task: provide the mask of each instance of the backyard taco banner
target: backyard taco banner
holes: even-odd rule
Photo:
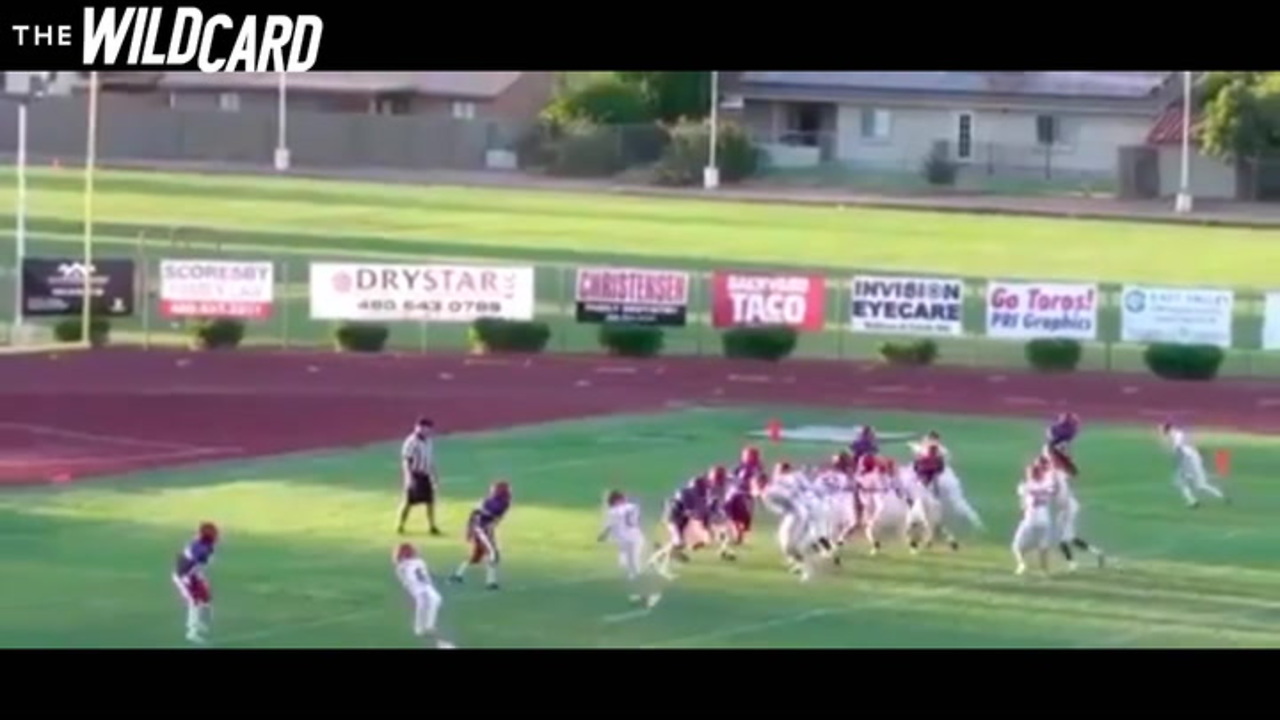
[[[681,327],[686,325],[689,298],[690,276],[688,272],[647,269],[604,268],[577,268],[575,284],[576,320],[583,323],[621,323]]]
[[[711,293],[713,325],[718,328],[763,325],[783,325],[798,329],[815,331],[823,329],[825,318],[826,279],[819,275],[760,274],[726,272],[715,272],[712,277]]]
[[[89,278],[92,313],[117,317],[131,316],[134,312],[136,267],[133,259],[96,259],[87,265],[82,259],[27,257],[22,261],[21,288],[23,314],[29,316],[75,316],[83,314],[86,279]]]
[[[274,264],[270,262],[249,262],[200,260],[162,260],[159,269],[159,302],[161,315],[168,317],[229,317],[259,319],[270,317],[274,298]]]
[[[311,263],[309,287],[311,318],[324,320],[469,322],[482,317],[527,320],[534,318],[534,268],[465,265],[397,264]]]
[[[1123,342],[1146,343],[1208,344],[1225,348],[1231,346],[1233,329],[1234,293],[1228,290],[1134,286],[1124,286],[1122,297],[1121,333]]]
[[[1265,303],[1263,338],[1263,349],[1270,350],[1280,349],[1280,292],[1271,292],[1266,294]]]
[[[907,277],[874,275],[858,275],[852,281],[850,312],[851,329],[856,332],[913,334],[918,335],[959,335],[963,333],[964,282],[960,279]]]
[[[996,338],[1019,339],[1054,338],[1085,340],[1097,340],[1099,291],[1096,284],[1038,282],[1014,282],[992,281],[988,285],[986,297],[986,319],[987,335]]]

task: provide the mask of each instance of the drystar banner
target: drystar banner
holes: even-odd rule
[[[852,331],[873,333],[957,336],[963,333],[964,282],[959,279],[861,275],[853,277],[851,289],[850,322]]]
[[[1099,292],[1096,285],[1042,282],[1014,282],[992,281],[988,286],[986,297],[986,315],[987,335],[994,338],[1017,339],[1057,338],[1083,340],[1095,340],[1097,336]]]
[[[272,262],[250,262],[195,260],[162,260],[159,269],[159,302],[161,314],[166,317],[227,317],[261,319],[270,317],[274,296],[274,266]]]
[[[761,274],[724,272],[715,272],[712,277],[712,305],[713,325],[718,328],[745,326],[778,325],[813,331],[822,330],[825,323],[825,279],[818,275]]]
[[[534,315],[534,270],[530,267],[517,267],[403,264],[312,263],[310,267],[310,305],[312,318],[324,320],[468,322],[483,317],[530,321]]]

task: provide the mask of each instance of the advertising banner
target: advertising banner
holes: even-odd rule
[[[865,275],[853,277],[851,289],[850,326],[854,332],[894,334],[957,336],[963,334],[964,283],[961,279]]]
[[[270,262],[252,262],[197,260],[162,260],[159,269],[159,312],[165,317],[215,317],[253,319],[265,319],[271,316],[274,297],[274,264]]]
[[[534,268],[467,265],[349,263],[312,263],[310,267],[310,309],[313,320],[469,322],[482,317],[522,320],[532,320],[535,310]]]
[[[1122,297],[1122,341],[1132,343],[1151,343],[1204,344],[1227,348],[1231,346],[1233,333],[1234,305],[1234,293],[1230,290],[1139,286],[1124,286]]]
[[[717,272],[712,275],[711,293],[713,325],[718,328],[761,325],[783,325],[802,330],[819,331],[825,327],[825,278],[819,275],[806,275]]]
[[[27,257],[22,262],[21,292],[24,316],[75,316],[83,314],[86,278],[90,278],[91,310],[95,314],[117,317],[129,317],[134,313],[136,285],[136,268],[133,259],[95,259],[93,263],[86,265],[82,259]]]
[[[1266,295],[1265,302],[1262,348],[1266,350],[1275,350],[1280,349],[1280,292],[1271,292]]]
[[[1016,282],[990,281],[986,295],[986,321],[987,335],[994,338],[1027,340],[1040,338],[1053,339],[1097,340],[1100,293],[1096,284],[1041,282]]]
[[[691,278],[688,272],[646,269],[606,268],[577,268],[575,284],[576,320],[581,323],[619,323],[679,327],[686,326]]]

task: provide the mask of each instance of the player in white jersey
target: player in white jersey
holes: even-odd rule
[[[614,490],[607,494],[604,525],[597,538],[598,543],[611,540],[617,548],[619,563],[624,572],[626,580],[632,587],[641,590],[632,594],[630,598],[632,603],[641,603],[651,608],[662,598],[658,590],[638,588],[646,580],[645,539],[641,523],[640,507],[619,491]]]
[[[930,447],[936,447],[936,454],[942,458],[943,467],[934,484],[938,499],[946,516],[962,516],[975,530],[984,530],[984,524],[980,516],[967,499],[959,476],[954,469],[954,455],[940,442],[940,434],[935,431],[928,432],[922,441],[909,444],[914,457],[918,458],[928,453]]]
[[[394,567],[397,578],[414,603],[413,632],[418,637],[434,641],[438,649],[453,649],[455,645],[441,637],[437,628],[438,615],[442,606],[442,599],[432,580],[426,563],[410,543],[401,543],[396,547],[393,557]]]
[[[1079,550],[1093,555],[1099,568],[1106,566],[1107,557],[1102,549],[1079,536],[1077,529],[1082,506],[1077,499],[1072,485],[1074,481],[1073,477],[1065,466],[1049,452],[1044,452],[1037,461],[1043,469],[1046,476],[1051,478],[1056,484],[1054,527],[1059,551],[1067,562],[1068,569],[1074,571],[1077,567],[1074,551]]]
[[[1209,481],[1202,455],[1191,441],[1186,431],[1169,423],[1163,423],[1160,427],[1161,435],[1173,455],[1175,463],[1174,485],[1180,491],[1189,507],[1196,508],[1200,505],[1199,495],[1208,495],[1225,502],[1230,502],[1223,491]]]
[[[802,580],[806,580],[811,576],[805,552],[806,537],[809,520],[802,475],[788,463],[782,462],[777,464],[761,495],[762,502],[768,510],[779,517],[777,536],[779,547],[790,569],[800,575]]]
[[[1036,551],[1040,569],[1048,573],[1048,559],[1053,537],[1053,507],[1060,488],[1059,479],[1041,462],[1037,461],[1028,467],[1024,478],[1017,489],[1022,512],[1022,517],[1015,531],[1011,547],[1016,563],[1015,573],[1021,575],[1027,571],[1026,553],[1032,549]]]

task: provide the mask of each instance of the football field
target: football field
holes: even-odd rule
[[[502,591],[484,591],[477,575],[463,588],[442,583],[444,627],[462,647],[1280,647],[1280,571],[1273,559],[1280,532],[1274,521],[1280,501],[1270,469],[1280,463],[1280,440],[1247,434],[1203,434],[1205,454],[1228,449],[1234,459],[1227,484],[1237,503],[1186,510],[1170,483],[1170,462],[1147,427],[1088,423],[1078,446],[1083,535],[1116,555],[1116,567],[1042,577],[1014,577],[1007,545],[1017,514],[1014,484],[1025,455],[1040,442],[1041,423],[972,417],[747,407],[571,421],[442,438],[445,538],[413,535],[440,580],[465,556],[461,533],[466,514],[496,476],[512,479],[516,504],[500,532],[504,555]],[[0,492],[0,647],[182,647],[182,608],[168,577],[173,556],[193,531],[192,517],[217,521],[224,535],[210,573],[216,606],[213,645],[223,647],[413,647],[408,602],[393,578],[390,560],[398,485],[394,445],[301,454]],[[731,462],[750,432],[775,415],[787,425],[871,423],[886,432],[942,431],[972,500],[991,528],[984,534],[965,533],[960,553],[938,549],[914,558],[898,545],[871,559],[860,541],[842,570],[827,570],[803,585],[782,568],[767,518],[737,564],[697,554],[651,613],[632,610],[610,546],[597,544],[603,492],[617,486],[641,498],[655,538],[660,502],[682,480],[713,462]],[[837,449],[831,444],[765,443],[766,458],[816,459]]]

